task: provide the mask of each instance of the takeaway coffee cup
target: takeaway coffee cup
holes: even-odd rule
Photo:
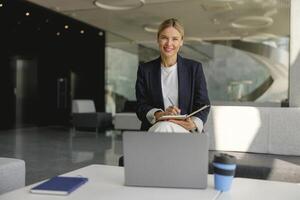
[[[230,189],[233,179],[235,173],[236,165],[236,158],[233,156],[226,154],[222,153],[214,156],[213,164],[214,170],[214,181],[215,189],[221,191],[227,191]]]

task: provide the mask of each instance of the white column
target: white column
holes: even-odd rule
[[[290,107],[300,107],[300,1],[298,0],[291,0],[290,24],[290,70],[289,77],[289,101]]]

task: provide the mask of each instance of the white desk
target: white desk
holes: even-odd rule
[[[70,172],[63,175],[70,176],[75,176],[79,175],[90,178],[88,182],[67,196],[42,195],[36,194],[31,194],[29,191],[33,185],[22,188],[5,194],[0,196],[0,200],[56,200],[61,199],[84,200],[98,200],[102,199],[107,200],[168,200],[184,200],[182,199],[195,200],[204,199],[211,200],[216,199],[221,193],[213,189],[213,176],[209,175],[208,186],[207,190],[193,189],[183,189],[139,187],[130,187],[124,186],[124,171],[122,167],[99,165],[92,165]]]
[[[154,188],[146,187],[130,187],[124,186],[124,171],[122,167],[109,166],[103,165],[91,165],[71,172],[63,175],[70,176],[75,176],[80,175],[89,178],[89,181],[68,196],[61,196],[47,195],[31,194],[29,191],[31,187],[38,184],[38,183],[1,195],[0,200],[63,200],[67,199],[78,200],[138,200],[177,200],[181,200],[185,199],[190,200],[198,199],[209,200],[251,200],[255,199],[274,200],[300,200],[300,185],[291,183],[280,182],[241,178],[235,178],[231,190],[228,192],[221,193],[213,189],[213,176],[209,175],[207,190],[193,189]]]
[[[300,184],[282,182],[270,181],[260,180],[256,179],[238,178],[234,178],[234,180],[230,191],[222,193],[218,199],[219,200],[256,200],[260,199],[267,200],[300,200]]]

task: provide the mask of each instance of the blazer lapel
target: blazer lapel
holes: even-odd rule
[[[189,91],[188,90],[187,83],[189,76],[188,78],[188,73],[186,68],[183,65],[183,60],[178,54],[177,58],[178,76],[178,103],[180,110],[181,108],[182,114],[184,114],[188,111],[184,110],[186,102],[184,102],[185,97],[187,97]]]
[[[165,109],[164,108],[163,97],[162,93],[161,78],[161,58],[159,57],[156,61],[154,66],[153,73],[153,78],[152,76],[153,83],[153,87],[154,91],[153,94],[155,94],[153,101],[158,103],[159,108]]]

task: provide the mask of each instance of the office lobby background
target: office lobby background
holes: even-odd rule
[[[2,29],[0,35],[3,41],[0,48],[1,78],[1,129],[36,125],[69,124],[72,99],[93,99],[98,111],[109,111],[114,105],[116,113],[123,111],[126,101],[135,101],[134,88],[138,64],[157,57],[159,53],[157,48],[155,32],[159,22],[169,17],[175,17],[182,21],[186,28],[185,44],[181,50],[182,55],[202,62],[207,80],[209,94],[213,105],[231,105],[275,107],[285,107],[299,105],[299,92],[294,89],[294,73],[291,60],[295,55],[291,55],[291,46],[293,21],[291,17],[291,2],[287,0],[249,1],[236,0],[232,1],[149,1],[142,7],[130,10],[106,10],[98,7],[92,2],[77,1],[67,2],[41,1],[37,0],[25,1],[2,1],[0,10]],[[99,1],[116,7],[125,6],[134,6],[139,1]],[[105,93],[109,93],[113,102],[108,103]],[[190,12],[184,11],[183,6]]]
[[[98,112],[118,113],[114,117],[121,116],[123,124],[130,125],[129,120],[135,117],[134,129],[138,130],[138,122],[134,113],[135,98],[134,89],[138,64],[159,57],[155,33],[160,22],[167,18],[176,17],[185,25],[185,43],[180,52],[183,56],[202,62],[207,81],[212,107],[206,127],[210,137],[210,157],[217,151],[226,151],[237,156],[239,169],[237,176],[282,181],[299,182],[300,158],[299,134],[300,107],[300,58],[299,54],[300,22],[300,1],[296,0],[187,0],[125,0],[98,0],[98,7],[93,0],[49,0],[0,0],[0,89],[1,93],[0,104],[0,157],[22,158],[26,163],[26,185],[60,174],[92,164],[118,165],[118,159],[122,153],[122,131],[112,126],[110,130],[93,131],[73,131],[72,99],[93,99]]]

